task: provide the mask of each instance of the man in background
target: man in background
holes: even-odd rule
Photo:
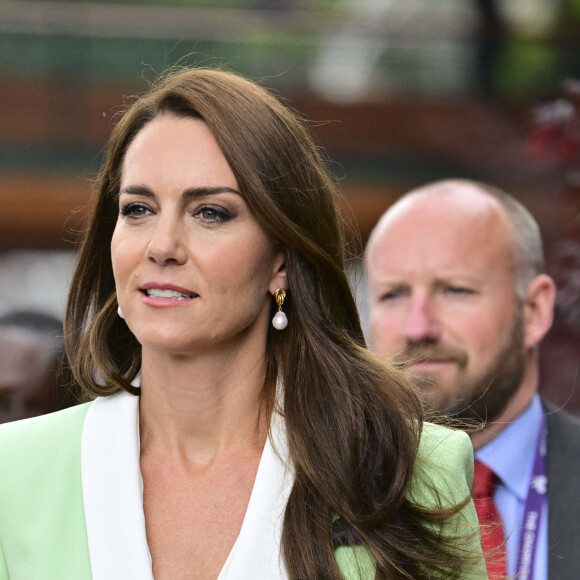
[[[63,354],[63,333],[61,321],[43,313],[27,311],[20,311],[0,316],[0,423],[36,416],[71,406],[75,402],[70,394],[58,382],[61,359]]]
[[[487,498],[481,497],[480,521],[496,521],[505,542],[505,554],[488,565],[488,571],[497,574],[519,574],[518,579],[576,580],[580,569],[580,552],[577,548],[580,531],[580,421],[550,407],[538,394],[539,380],[538,346],[552,324],[555,285],[544,272],[543,248],[538,225],[526,209],[511,196],[490,186],[466,180],[446,180],[426,185],[405,195],[384,214],[373,231],[367,247],[367,271],[370,293],[370,332],[373,349],[401,363],[422,394],[428,407],[439,414],[469,420],[481,426],[470,433],[476,457],[475,492],[477,500],[486,480],[493,486]]]

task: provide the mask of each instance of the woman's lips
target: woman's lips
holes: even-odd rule
[[[164,283],[149,283],[140,288],[143,297],[142,299],[145,304],[158,307],[167,307],[185,305],[189,303],[194,299],[198,297],[196,293],[184,288],[170,284]]]
[[[190,299],[196,296],[194,295],[196,294],[183,292],[175,290],[167,289],[152,288],[142,291],[146,296],[154,298],[169,299],[175,299],[179,300]]]

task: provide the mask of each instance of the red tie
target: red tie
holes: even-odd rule
[[[476,459],[474,475],[474,502],[481,529],[481,544],[486,560],[487,573],[490,578],[505,578],[506,572],[504,537],[502,523],[499,513],[493,500],[493,493],[498,479],[494,471]]]

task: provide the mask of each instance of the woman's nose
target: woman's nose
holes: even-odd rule
[[[147,247],[146,255],[147,259],[160,265],[175,264],[183,264],[187,259],[187,252],[184,243],[184,237],[180,227],[175,221],[167,219],[166,220],[160,219],[153,230],[151,238]]]

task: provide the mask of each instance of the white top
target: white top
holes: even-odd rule
[[[123,392],[110,397],[95,399],[88,411],[83,429],[81,452],[81,469],[83,497],[92,574],[94,580],[153,580],[151,557],[147,543],[143,503],[143,485],[140,468],[139,417],[139,397]],[[274,415],[271,436],[266,442],[240,533],[217,580],[246,580],[250,578],[281,580],[289,578],[280,552],[283,515],[294,479],[292,472],[281,458],[288,458],[283,419],[278,415]]]

